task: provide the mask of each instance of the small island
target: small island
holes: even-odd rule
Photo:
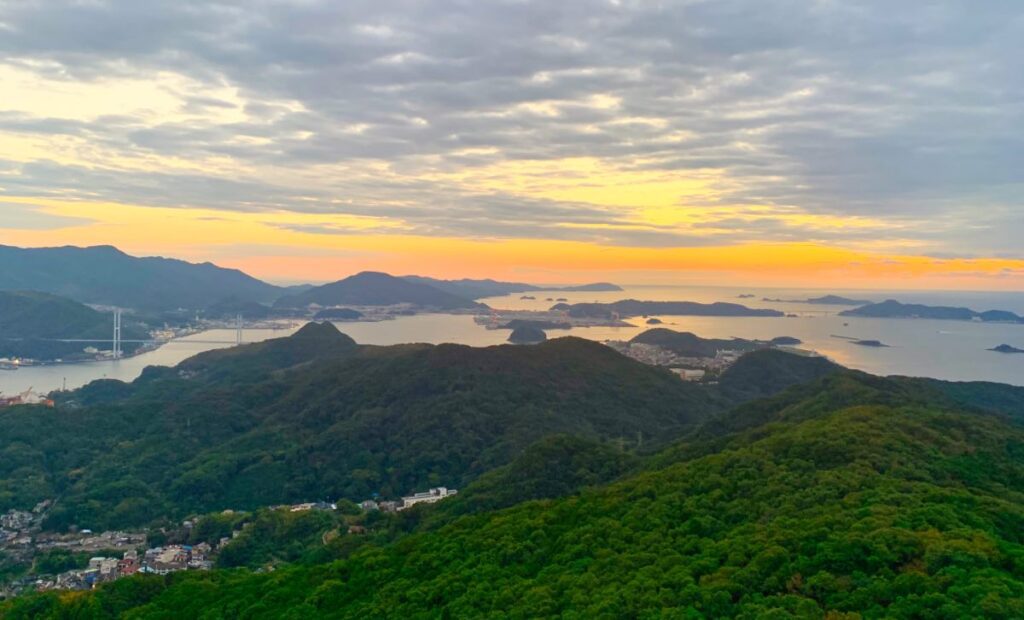
[[[991,351],[1006,354],[1024,354],[1024,349],[1019,348],[1006,344],[1002,344],[987,350]]]
[[[363,313],[353,309],[347,308],[327,308],[317,312],[314,316],[314,320],[321,321],[356,321],[364,317]]]
[[[776,337],[770,340],[769,343],[774,346],[794,346],[802,344],[802,340],[794,337],[786,336],[779,336],[781,337]]]
[[[883,348],[887,348],[890,346],[885,344],[878,340],[870,339],[865,340],[853,340],[852,343],[856,345],[868,347]]]
[[[646,324],[651,325],[658,325],[663,323],[663,321],[657,318],[653,317],[647,319]]]
[[[801,303],[819,305],[835,305],[862,306],[874,303],[872,301],[853,299],[830,294],[825,296],[800,300],[788,299],[764,298],[761,300],[765,302],[784,303]]]
[[[523,325],[513,330],[507,341],[514,344],[535,344],[543,342],[547,340],[547,335],[543,330],[531,325]]]

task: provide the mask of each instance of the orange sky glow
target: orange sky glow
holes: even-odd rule
[[[111,244],[135,255],[163,255],[197,262],[207,260],[275,282],[333,281],[362,270],[379,270],[397,274],[416,274],[448,278],[494,278],[549,283],[607,280],[629,283],[864,288],[1019,290],[1024,282],[1024,261],[992,258],[934,258],[903,251],[899,253],[846,248],[818,243],[743,243],[690,247],[631,247],[548,239],[476,239],[383,232],[381,224],[370,219],[287,213],[235,213],[193,209],[135,207],[117,204],[21,199],[18,204],[32,202],[45,213],[74,220],[70,225],[32,230],[0,228],[0,243],[32,247]],[[292,229],[286,226],[328,222],[345,233],[325,234]]]

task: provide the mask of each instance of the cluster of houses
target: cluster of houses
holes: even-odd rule
[[[668,367],[683,380],[692,381],[702,380],[710,373],[718,373],[732,365],[743,355],[743,351],[727,350],[718,350],[713,357],[693,357],[681,356],[670,350],[657,345],[619,341],[607,341],[606,345],[633,359],[649,365]]]
[[[37,591],[91,589],[101,584],[139,573],[162,575],[179,571],[212,569],[214,555],[233,539],[226,537],[220,539],[215,546],[202,542],[195,545],[176,544],[149,548],[139,554],[146,544],[146,535],[142,533],[115,531],[96,533],[86,530],[69,533],[50,533],[41,531],[42,521],[52,502],[48,500],[39,504],[31,511],[12,510],[0,516],[0,550],[12,558],[30,564],[36,555],[59,549],[74,554],[94,553],[85,567],[69,570],[53,576],[32,575],[13,580],[0,590],[0,597],[14,595],[29,589]],[[363,511],[398,512],[419,504],[434,503],[457,494],[457,490],[438,486],[394,501],[365,500],[359,505]],[[336,503],[312,502],[292,505],[271,506],[272,509],[300,512],[312,510],[337,510]],[[358,524],[347,529],[350,534],[364,534],[368,529]],[[195,525],[195,521],[187,521],[182,524],[187,529]]]
[[[31,584],[36,591],[59,590],[74,590],[91,589],[101,584],[139,573],[166,574],[173,572],[189,570],[210,570],[214,563],[209,559],[213,550],[212,546],[204,542],[197,545],[175,545],[156,547],[146,550],[141,558],[135,549],[125,551],[120,558],[101,556],[91,558],[86,568],[69,570],[52,577],[41,577],[33,579]]]

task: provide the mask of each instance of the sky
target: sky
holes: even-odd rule
[[[276,282],[329,281],[365,269],[448,277],[490,277],[545,282],[603,280],[654,283],[1024,290],[1024,8],[1018,0],[679,0],[372,0],[209,1],[192,0],[0,0],[0,244],[27,246],[111,244],[131,253],[217,262]]]

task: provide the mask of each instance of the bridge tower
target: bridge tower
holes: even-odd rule
[[[115,360],[122,358],[122,313],[121,309],[115,309],[114,314],[114,328],[112,354]]]
[[[237,314],[235,324],[236,322],[236,346],[241,345],[243,341],[243,318],[241,314]]]

